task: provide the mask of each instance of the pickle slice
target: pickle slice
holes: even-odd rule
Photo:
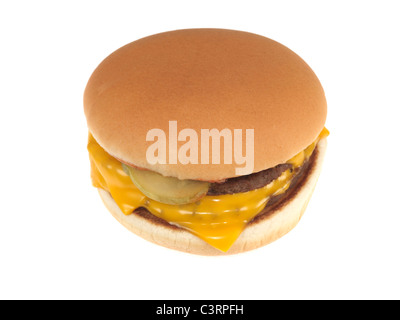
[[[143,194],[152,199],[162,203],[177,205],[195,202],[207,194],[209,187],[209,183],[207,182],[192,180],[183,180],[173,177],[167,177],[153,171],[134,168],[123,164],[124,171],[128,174],[135,185]]]

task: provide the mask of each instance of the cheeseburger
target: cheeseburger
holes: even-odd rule
[[[287,233],[298,223],[306,208],[320,173],[328,134],[325,124],[327,109],[323,88],[311,68],[297,55],[282,44],[262,36],[245,32],[221,29],[188,29],[162,33],[143,38],[128,44],[109,55],[92,73],[84,93],[84,109],[89,130],[88,148],[91,167],[91,178],[105,205],[116,219],[129,230],[150,241],[169,248],[202,255],[232,254],[254,249],[272,242]]]

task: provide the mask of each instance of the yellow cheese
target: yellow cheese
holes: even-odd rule
[[[266,186],[252,191],[230,195],[206,196],[194,203],[181,205],[172,205],[160,203],[145,196],[133,183],[128,175],[123,171],[121,163],[110,155],[89,135],[88,149],[91,163],[91,174],[92,182],[95,187],[109,191],[116,203],[125,215],[130,215],[137,207],[143,207],[156,216],[170,223],[185,229],[202,239],[219,250],[226,252],[240,235],[247,223],[253,219],[265,206],[271,196],[283,193],[288,189],[295,170],[287,170],[278,178]],[[317,140],[304,150],[288,161],[296,168],[302,165],[304,161],[310,157],[318,140],[328,135],[328,131],[324,128]]]

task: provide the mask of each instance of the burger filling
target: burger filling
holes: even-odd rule
[[[271,200],[277,198],[286,192],[304,165],[310,158],[319,140],[329,135],[328,129],[324,128],[318,138],[309,146],[285,163],[263,171],[246,176],[232,178],[220,183],[211,183],[200,199],[190,203],[166,203],[155,200],[142,187],[145,183],[137,184],[138,174],[133,174],[119,161],[110,155],[89,135],[88,149],[90,157],[92,182],[94,187],[103,189],[109,192],[121,210],[126,215],[143,213],[144,210],[172,225],[185,229],[221,251],[226,252],[239,236],[246,226],[250,222],[264,209]],[[188,188],[205,188],[189,181],[187,181]],[[138,176],[141,183],[147,177]],[[166,185],[171,185],[174,181],[165,181]]]

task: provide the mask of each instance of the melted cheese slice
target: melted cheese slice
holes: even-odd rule
[[[262,188],[246,192],[229,195],[206,196],[194,203],[179,205],[172,205],[160,203],[145,196],[133,183],[128,175],[123,171],[121,163],[110,155],[89,135],[88,149],[91,163],[91,175],[93,186],[110,192],[117,205],[125,215],[132,214],[137,207],[144,207],[152,214],[172,224],[187,230],[221,251],[226,252],[239,236],[248,223],[264,208],[270,197],[285,192],[289,187],[295,170],[286,170],[278,178]],[[300,167],[311,155],[318,141],[330,134],[325,127],[315,142],[288,161],[295,168]]]

